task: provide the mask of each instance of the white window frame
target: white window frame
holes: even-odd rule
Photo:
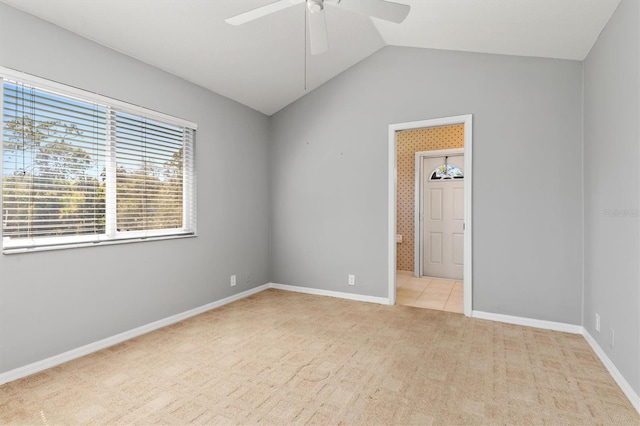
[[[2,236],[2,253],[7,254],[91,246],[109,244],[116,244],[165,239],[196,237],[196,181],[195,158],[195,140],[191,141],[191,153],[184,153],[191,156],[190,173],[183,173],[183,221],[182,228],[118,232],[116,228],[116,159],[115,136],[107,130],[106,146],[107,188],[105,195],[105,234],[99,234],[56,237],[26,238],[12,241]],[[21,83],[80,101],[97,103],[107,109],[107,129],[113,129],[115,112],[122,112],[139,116],[176,126],[191,129],[191,137],[195,139],[196,123],[98,94],[0,66],[0,83],[4,83],[6,80]],[[4,129],[4,113],[3,84],[0,84],[0,122]],[[0,160],[0,176],[2,176],[3,161]],[[2,201],[4,197],[0,196],[0,212]],[[0,148],[4,142],[4,138],[1,139]]]

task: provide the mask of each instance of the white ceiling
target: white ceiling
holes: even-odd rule
[[[409,15],[401,25],[362,16],[330,5],[325,8],[330,51],[320,56],[305,55],[305,5],[301,4],[235,28],[223,19],[275,1],[266,0],[0,0],[87,38],[155,66],[269,115],[276,112],[386,45],[391,45],[580,60],[584,59],[621,0],[393,0],[412,6]]]

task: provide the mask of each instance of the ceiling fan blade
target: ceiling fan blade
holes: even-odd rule
[[[309,17],[309,30],[310,46],[312,55],[318,55],[328,51],[328,40],[324,9],[321,9],[316,11],[309,11],[308,15]]]
[[[266,5],[226,19],[224,20],[231,25],[240,25],[257,19],[287,8],[297,4],[304,3],[306,0],[280,0]]]
[[[347,10],[397,23],[401,23],[407,16],[410,10],[410,6],[383,0],[339,0],[337,6]]]

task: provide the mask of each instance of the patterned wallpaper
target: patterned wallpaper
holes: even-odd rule
[[[397,234],[401,234],[403,238],[402,243],[396,244],[397,250],[397,269],[412,272],[414,268],[414,194],[415,152],[423,151],[460,148],[464,148],[464,124],[400,131],[396,134],[397,148]]]

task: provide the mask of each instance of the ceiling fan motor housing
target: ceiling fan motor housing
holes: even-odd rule
[[[320,12],[324,9],[323,0],[307,0],[307,4],[308,10],[312,13]]]

